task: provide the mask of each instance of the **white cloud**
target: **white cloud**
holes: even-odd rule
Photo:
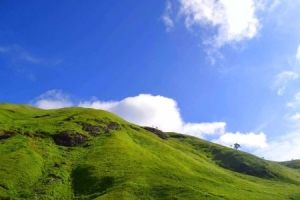
[[[253,0],[221,0],[217,1],[213,0],[178,0],[180,3],[180,15],[185,18],[185,23],[188,28],[195,26],[205,27],[209,26],[217,30],[217,34],[213,36],[211,44],[216,47],[220,47],[226,44],[234,42],[239,42],[246,39],[251,39],[256,36],[260,27],[259,21],[255,14],[257,8]]]
[[[276,75],[276,84],[284,84],[291,80],[294,80],[298,78],[299,76],[298,74],[292,71],[284,71]]]
[[[255,151],[255,154],[260,155],[266,158],[267,159],[277,161],[287,161],[293,159],[299,159],[300,145],[299,146],[300,140],[300,130],[296,130],[296,131],[285,135],[279,138],[277,138],[273,141],[269,143],[268,148],[263,149],[259,149]]]
[[[299,60],[300,60],[300,46],[299,44],[297,50],[296,55],[296,59]]]
[[[284,71],[282,72],[278,74],[277,73],[276,80],[276,81],[280,83],[284,83],[288,81],[297,79],[299,76],[298,74],[292,71]]]
[[[180,132],[187,134],[195,136],[200,138],[204,138],[206,134],[207,135],[221,135],[225,133],[226,123],[224,122],[213,122],[211,123],[185,123],[182,128],[182,131]]]
[[[299,143],[300,141],[300,123],[299,125],[300,118],[300,114],[299,110],[300,106],[300,91],[294,95],[292,100],[286,104],[287,109],[288,108],[287,112],[284,116],[284,121],[280,122],[284,124],[286,132],[275,138],[270,142],[268,148],[264,149],[259,149],[254,153],[262,155],[267,158],[271,160],[282,161],[294,159],[299,159],[300,153],[299,155],[300,149]]]
[[[84,107],[98,109],[106,110],[110,110],[117,106],[118,104],[118,102],[112,102],[114,101],[108,102],[104,102],[96,100],[94,101],[88,101],[80,102],[78,106],[80,107]]]
[[[284,93],[289,82],[293,80],[295,80],[299,78],[299,75],[296,73],[292,71],[284,71],[282,72],[281,72],[275,76],[275,80],[273,85],[274,86],[272,87],[277,89],[277,94],[280,96],[282,96]]]
[[[296,101],[300,101],[300,92],[296,93],[294,97]]]
[[[278,96],[283,96],[283,95],[285,91],[285,87],[280,87],[282,88],[279,88],[277,92]]]
[[[36,98],[31,104],[36,107],[44,109],[54,109],[58,108],[69,107],[73,106],[73,104],[70,99],[68,95],[65,94],[58,90],[50,90]]]
[[[294,108],[295,107],[294,103],[290,102],[289,101],[286,105],[286,107],[290,108]]]
[[[169,0],[168,2],[167,0],[166,5],[165,11],[161,18],[164,23],[166,27],[166,30],[169,31],[174,27],[174,23],[173,20],[172,20],[170,15],[172,14],[172,4]]]
[[[95,101],[87,102],[89,101],[79,103],[79,107],[87,107],[99,109],[104,109],[114,113],[131,122],[144,126],[154,126],[166,131],[180,131],[183,124],[182,121],[177,104],[173,99],[168,98],[161,96],[155,96],[148,94],[141,94],[135,97],[129,97],[117,102],[107,102]]]
[[[267,143],[267,139],[265,134],[263,133],[256,134],[252,132],[248,133],[243,133],[237,132],[235,133],[226,133],[222,135],[216,140],[214,140],[214,142],[228,146],[228,145],[232,145],[233,143],[237,143],[241,145],[242,149],[243,147],[250,148],[265,148],[268,146]]]
[[[295,94],[293,100],[287,103],[286,106],[289,109],[286,115],[287,122],[289,123],[289,127],[293,127],[293,130],[298,130],[298,129],[300,126],[299,122],[300,118],[300,109],[299,111],[300,105],[300,92],[299,92]],[[300,128],[299,131],[300,133]]]

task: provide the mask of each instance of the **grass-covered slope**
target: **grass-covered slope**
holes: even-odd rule
[[[105,111],[80,108],[68,108],[53,110],[43,110],[22,105],[0,104],[0,199],[300,199],[300,170],[290,168],[278,163],[267,161],[248,154],[192,137],[174,133],[165,133],[152,128],[144,128],[127,122],[117,116]]]
[[[300,171],[300,160],[294,160],[290,161],[282,162],[279,163],[290,168],[297,169],[299,169]]]

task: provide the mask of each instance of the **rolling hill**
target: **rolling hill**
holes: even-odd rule
[[[299,160],[278,163],[261,159],[251,154],[229,148],[193,137],[177,133],[167,133],[151,127],[142,127],[128,122],[113,114],[106,111],[83,108],[67,108],[51,110],[44,110],[24,105],[2,104],[0,106],[0,199],[136,199],[263,199],[281,199],[300,199],[300,181]]]

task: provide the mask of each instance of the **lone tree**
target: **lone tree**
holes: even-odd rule
[[[236,143],[234,145],[234,149],[238,150],[238,148],[241,148],[240,144]]]

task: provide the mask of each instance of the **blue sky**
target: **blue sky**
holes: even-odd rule
[[[4,102],[28,104],[42,108],[55,108],[71,106],[81,106],[108,110],[117,114],[128,120],[141,125],[155,126],[167,131],[176,131],[192,135],[228,146],[236,142],[240,143],[243,150],[268,159],[277,160],[300,159],[300,91],[299,87],[300,47],[300,23],[298,19],[300,8],[300,1],[262,0],[192,0],[110,1],[91,0],[87,1],[41,1],[35,0],[25,1],[17,0],[13,1],[3,0],[0,4],[0,82],[1,86],[0,101]]]

